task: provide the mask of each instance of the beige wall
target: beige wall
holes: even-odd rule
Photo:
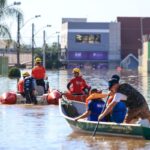
[[[20,53],[20,64],[25,63],[31,64],[32,57],[31,53]],[[17,55],[14,53],[8,53],[4,55],[8,57],[8,63],[9,65],[14,64],[18,63],[17,62]]]

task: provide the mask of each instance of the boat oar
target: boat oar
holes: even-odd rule
[[[100,120],[98,118],[98,122],[96,126],[92,135],[94,137],[96,133]],[[107,102],[109,98],[109,95],[106,100],[105,107],[104,105],[103,109],[101,113],[103,113],[105,109]]]

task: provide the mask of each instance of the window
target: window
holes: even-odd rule
[[[101,39],[100,34],[79,34],[75,36],[75,41],[78,43],[87,43],[91,44],[100,43]]]

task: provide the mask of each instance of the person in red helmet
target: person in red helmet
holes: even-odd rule
[[[67,85],[67,89],[71,92],[71,94],[75,95],[79,95],[86,94],[89,92],[90,88],[87,84],[85,80],[84,80],[80,74],[80,69],[78,68],[74,68],[72,72],[74,75],[74,77],[69,81]]]
[[[32,74],[31,72],[32,77],[36,80],[36,84],[39,86],[42,86],[43,87],[45,92],[46,92],[45,88],[45,84],[44,80],[46,72],[45,68],[43,67],[41,63],[42,61],[38,56],[35,60],[35,65],[33,69],[32,70]]]

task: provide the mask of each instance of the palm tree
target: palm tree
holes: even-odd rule
[[[7,0],[0,0],[0,38],[9,39],[10,41],[11,37],[11,34],[9,28],[5,22],[6,19],[8,19],[8,17],[13,17],[17,18],[19,14],[20,22],[24,21],[23,20],[23,16],[22,12],[18,9],[14,7],[13,7],[16,3],[15,1],[14,4],[10,5],[7,5]]]

